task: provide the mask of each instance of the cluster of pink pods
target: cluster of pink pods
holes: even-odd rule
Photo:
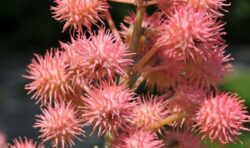
[[[31,81],[24,87],[40,107],[42,113],[36,116],[34,127],[40,131],[39,139],[43,141],[39,145],[31,139],[23,138],[15,139],[12,144],[6,144],[7,148],[30,148],[43,147],[46,142],[51,142],[52,147],[73,147],[75,140],[83,140],[87,135],[83,128],[89,126],[100,136],[106,136],[106,146],[113,148],[157,148],[170,147],[193,148],[205,147],[203,140],[208,139],[218,142],[222,145],[237,142],[241,130],[249,130],[242,125],[250,121],[250,117],[247,112],[243,102],[237,94],[219,91],[218,87],[226,74],[232,70],[232,66],[229,62],[233,59],[225,51],[227,46],[222,36],[225,35],[224,24],[221,19],[227,6],[226,0],[54,0],[54,4],[51,8],[53,18],[64,23],[63,32],[69,30],[71,38],[69,42],[60,42],[60,47],[47,50],[45,56],[36,54],[27,68],[27,72],[24,77]],[[125,17],[118,30],[110,14],[112,2],[124,3],[135,5],[137,10]],[[152,7],[156,10],[150,13],[146,12],[148,7]]]

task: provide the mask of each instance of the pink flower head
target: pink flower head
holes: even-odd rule
[[[139,100],[138,105],[133,111],[133,113],[132,118],[133,116],[132,122],[135,126],[139,128],[143,128],[149,130],[156,124],[160,124],[158,123],[169,115],[169,111],[167,108],[167,101],[156,97],[152,97],[152,96],[150,97],[143,97],[140,99]]]
[[[103,82],[102,86],[98,88],[93,88],[93,89],[89,91],[87,96],[83,98],[84,104],[83,110],[84,109],[83,117],[87,123],[93,125],[93,132],[97,130],[98,128],[98,134],[99,136],[104,134],[109,131],[114,132],[118,129],[123,129],[127,127],[130,120],[130,115],[131,115],[134,108],[135,108],[136,104],[133,100],[134,93],[123,85],[117,86],[113,82],[109,83],[105,83]]]
[[[158,12],[156,12],[151,15],[145,14],[143,18],[142,25],[143,31],[142,35],[140,39],[140,47],[137,52],[139,54],[144,54],[151,48],[155,45],[156,39],[157,39],[159,35],[159,31],[158,28],[161,24],[162,20],[162,14]],[[135,13],[131,13],[130,15],[125,17],[124,19],[124,23],[121,23],[121,29],[120,34],[127,44],[128,43],[131,41],[132,33],[134,28],[135,18],[136,18]]]
[[[212,19],[208,16],[202,11],[196,11],[192,8],[188,6],[184,7],[178,6],[180,7],[176,7],[175,12],[170,15],[169,16],[166,22],[161,25],[162,33],[158,40],[159,44],[165,48],[165,54],[166,54],[177,59],[186,61],[190,59],[194,61],[198,61],[205,58],[204,54],[213,49],[215,45],[223,45],[223,40],[221,36],[226,33],[222,32],[223,28],[223,24],[221,24]]]
[[[127,57],[131,55],[127,49],[127,46],[120,41],[116,41],[114,36],[113,35],[110,31],[106,31],[103,29],[99,29],[98,34],[94,33],[93,33],[89,39],[85,44],[81,44],[81,46],[78,51],[79,53],[83,58],[83,62],[86,72],[86,74],[91,76],[95,79],[112,78],[116,74],[122,75],[128,66],[132,64],[132,60]]]
[[[46,142],[50,140],[52,141],[52,146],[55,147],[60,147],[64,148],[65,146],[67,147],[68,145],[72,147],[74,145],[74,141],[72,140],[76,139],[80,140],[79,136],[84,135],[82,120],[77,117],[77,111],[76,111],[74,106],[70,103],[64,104],[66,103],[60,102],[61,103],[55,102],[55,107],[49,106],[45,109],[42,109],[42,115],[37,115],[37,119],[35,124],[34,127],[36,128],[40,128],[39,132],[41,133],[40,138],[44,141],[42,142]]]
[[[82,26],[89,28],[87,29],[91,29],[91,25],[96,23],[101,20],[102,14],[106,11],[108,11],[108,5],[106,1],[104,0],[54,0],[57,6],[51,7],[52,13],[54,18],[59,21],[66,22],[63,28],[63,32],[64,31],[70,26],[72,26],[76,29],[81,32],[82,30]]]
[[[166,133],[164,137],[164,140],[166,147],[171,148],[171,147],[186,148],[205,148],[205,147],[202,143],[200,138],[194,135],[194,134],[187,130],[182,131],[178,130],[177,131],[173,131],[167,132]]]
[[[57,100],[58,99],[65,99],[65,97],[71,93],[72,95],[74,92],[69,82],[70,79],[68,75],[65,70],[65,66],[61,58],[58,50],[50,50],[52,51],[47,51],[44,57],[44,58],[36,54],[35,53],[35,57],[30,65],[28,65],[28,71],[27,69],[28,75],[23,76],[33,81],[25,86],[25,88],[29,91],[28,94],[34,92],[32,99],[36,99],[38,104],[40,102],[43,104],[52,103],[53,99]]]
[[[119,136],[117,140],[112,144],[112,148],[163,148],[164,146],[164,144],[162,140],[159,140],[156,133],[147,131],[141,131],[143,130],[138,131],[134,130],[136,131],[130,131],[130,133],[128,135],[126,134]]]
[[[37,146],[37,142],[34,142],[33,139],[29,139],[26,137],[23,139],[19,137],[18,139],[14,139],[13,141],[13,145],[10,145],[10,144],[6,147],[9,148],[43,148],[45,147],[41,145]]]
[[[232,65],[228,63],[233,59],[229,55],[225,55],[225,47],[227,46],[223,46],[213,51],[207,52],[205,55],[206,59],[201,61],[197,63],[190,63],[189,66],[189,71],[187,75],[191,84],[192,85],[198,87],[196,88],[201,88],[210,89],[210,86],[213,86],[216,90],[219,83],[220,84],[222,81],[225,75],[231,71],[232,71]]]
[[[169,101],[169,109],[173,111],[171,112],[185,112],[185,117],[184,117],[179,120],[175,121],[173,125],[177,126],[178,125],[182,126],[183,123],[186,123],[187,127],[188,127],[193,124],[193,117],[199,109],[200,106],[206,98],[207,91],[206,91],[202,89],[198,89],[186,83],[181,83],[176,87],[174,88],[174,92],[175,92],[173,96]]]
[[[240,130],[245,130],[249,131],[249,129],[243,127],[244,122],[250,122],[250,117],[247,113],[246,108],[243,103],[244,101],[239,99],[238,95],[234,94],[225,93],[221,93],[214,96],[212,96],[203,103],[200,108],[195,117],[195,121],[198,123],[194,126],[199,128],[201,133],[204,134],[203,138],[207,136],[209,137],[212,142],[216,139],[222,144],[226,144],[227,143],[232,142],[234,143],[237,138],[240,134]]]

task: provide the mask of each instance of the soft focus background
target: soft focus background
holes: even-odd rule
[[[39,106],[34,104],[34,101],[30,100],[30,96],[26,95],[26,91],[24,89],[24,85],[28,82],[21,76],[25,73],[26,65],[30,63],[34,53],[43,53],[51,47],[56,47],[59,45],[58,41],[68,41],[69,37],[67,32],[61,33],[63,24],[58,22],[51,18],[50,6],[53,5],[52,0],[40,0],[36,1],[32,0],[1,0],[0,3],[0,64],[0,131],[4,132],[7,136],[9,141],[16,137],[23,136],[36,139],[38,135],[37,130],[32,128],[36,114],[40,113]],[[250,110],[250,25],[250,0],[232,0],[229,12],[225,15],[224,20],[227,22],[226,27],[227,34],[225,37],[229,46],[227,50],[234,58],[233,64],[235,69],[235,71],[226,77],[221,89],[238,93],[245,99],[248,106],[248,110]],[[112,14],[118,21],[122,20],[123,15],[128,14],[127,8],[133,8],[131,7],[113,3]],[[240,139],[245,143],[242,146],[239,141],[237,144],[228,145],[225,147],[234,148],[250,148],[250,132],[242,135]],[[95,144],[102,145],[103,140],[97,140],[95,135],[89,138],[84,138],[84,143],[84,147],[93,147]],[[208,143],[211,147],[219,147],[215,144],[211,145]],[[82,146],[83,144],[77,143],[76,147]]]

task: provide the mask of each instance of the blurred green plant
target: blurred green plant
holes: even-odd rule
[[[246,70],[244,71],[236,71],[226,76],[223,85],[222,84],[221,89],[227,91],[234,92],[238,93],[241,97],[242,98],[246,101],[245,103],[248,107],[248,111],[250,108],[250,70]]]

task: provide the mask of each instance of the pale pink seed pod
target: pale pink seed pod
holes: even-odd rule
[[[86,68],[84,62],[84,56],[79,54],[79,50],[85,50],[83,47],[87,44],[88,40],[84,35],[83,37],[82,37],[75,39],[72,36],[71,38],[71,42],[69,43],[60,43],[61,47],[63,50],[62,55],[62,59],[65,64],[67,74],[71,77],[73,85],[75,83],[79,83],[83,85],[89,82],[91,78],[91,76],[87,75],[86,72]]]
[[[120,129],[124,130],[125,128],[129,127],[129,124],[131,120],[131,116],[132,112],[136,106],[136,103],[132,100],[134,100],[133,96],[135,95],[132,90],[128,89],[125,85],[122,85],[116,86],[114,82],[110,82],[110,83],[103,82],[102,84],[103,85],[98,88],[94,88],[88,92],[86,97],[83,97],[84,106],[83,108],[83,112],[82,117],[87,122],[85,123],[93,126],[93,132],[97,130],[99,136],[103,135],[108,132],[112,132],[113,133]]]
[[[183,0],[184,3],[186,3],[190,5],[197,10],[201,10],[206,11],[208,15],[214,18],[218,17],[222,17],[223,15],[222,11],[226,12],[228,11],[224,8],[227,7],[231,5],[230,3],[226,3],[226,0]]]
[[[27,69],[28,74],[24,76],[26,78],[32,80],[29,84],[25,85],[25,89],[28,90],[28,94],[33,93],[32,99],[34,99],[39,103],[43,104],[43,105],[47,104],[51,104],[54,100],[63,100],[71,94],[75,94],[74,90],[70,84],[70,78],[68,74],[67,74],[65,70],[65,66],[60,56],[60,54],[58,50],[54,50],[52,49],[51,51],[47,51],[44,57],[36,54],[34,60],[33,58],[31,64],[28,65],[28,71]]]
[[[28,139],[27,137],[23,138],[19,137],[20,138],[17,138],[13,140],[13,144],[12,145],[10,144],[7,145],[6,148],[44,148],[44,146],[42,145],[37,145],[37,141],[36,143],[33,139]]]
[[[195,87],[209,90],[212,85],[217,90],[219,83],[220,85],[225,75],[232,71],[233,69],[232,65],[228,62],[232,61],[232,59],[229,55],[231,54],[225,55],[225,50],[226,46],[223,46],[213,51],[207,52],[205,55],[205,60],[200,60],[200,62],[196,62],[194,63],[192,62],[188,64],[188,68],[187,77],[189,79],[189,83]]]
[[[86,73],[86,75],[92,76],[92,79],[97,80],[105,79],[109,79],[113,78],[116,74],[120,75],[124,74],[124,73],[128,67],[128,66],[132,65],[133,60],[129,58],[132,54],[128,51],[127,46],[128,45],[124,44],[120,41],[115,40],[115,39],[114,35],[109,31],[111,30],[106,30],[102,28],[103,29],[99,29],[98,33],[92,33],[89,38],[87,42],[81,43],[81,47],[78,48],[78,52],[83,58],[83,65],[85,69]]]
[[[243,124],[247,122],[250,122],[250,117],[247,112],[246,108],[243,103],[244,101],[240,99],[238,95],[237,94],[223,93],[219,93],[214,96],[212,95],[206,100],[204,102],[201,106],[194,119],[195,119],[196,123],[197,123],[194,127],[199,129],[201,134],[203,134],[203,138],[207,137],[213,142],[217,139],[221,144],[225,144],[230,142],[235,143],[235,140],[238,140],[238,136],[241,135],[240,129],[241,130],[243,130],[250,131],[250,130],[244,127]]]
[[[226,0],[168,0],[157,0],[158,6],[158,7],[166,13],[167,13],[174,9],[174,7],[179,6],[185,6],[189,5],[190,6],[196,10],[198,11],[202,11],[206,12],[206,14],[212,18],[222,17],[223,15],[222,11],[223,12],[227,12],[228,11],[224,8],[231,5],[230,3],[226,3]]]
[[[202,59],[206,59],[204,54],[217,47],[224,44],[222,36],[226,33],[222,31],[224,25],[212,19],[203,11],[195,11],[192,7],[188,6],[180,6],[175,8],[175,11],[171,13],[165,23],[160,26],[162,31],[161,30],[161,35],[158,40],[158,44],[164,48],[165,48],[165,52],[168,56],[173,57],[179,60],[185,61],[190,60],[197,62]]]
[[[206,96],[208,92],[207,91],[203,89],[199,89],[190,84],[183,82],[184,83],[180,83],[177,87],[174,88],[174,94],[169,101],[169,110],[173,112],[174,113],[180,113],[185,112],[185,117],[175,121],[172,125],[182,127],[184,123],[186,127],[191,127],[194,123],[193,118],[196,113],[199,109],[200,106],[206,98]]]
[[[109,7],[106,1],[104,0],[53,0],[56,4],[56,6],[51,7],[52,13],[54,18],[57,20],[65,23],[63,30],[64,31],[70,26],[74,27],[77,31],[82,32],[82,26],[83,26],[87,27],[90,31],[92,24],[97,24],[98,21],[101,21],[102,16],[103,18],[103,12],[108,11],[108,7]]]
[[[152,97],[142,97],[138,100],[138,104],[137,107],[133,110],[132,119],[132,123],[138,128],[142,128],[146,130],[152,130],[152,129],[155,125],[159,124],[159,122],[167,117],[170,113],[168,109],[167,108],[167,104],[168,106],[167,100],[163,100],[163,99],[151,96]]]
[[[34,128],[39,128],[40,135],[39,138],[41,138],[43,142],[51,141],[53,147],[61,147],[63,148],[69,146],[71,147],[74,146],[74,140],[76,139],[81,140],[79,136],[84,136],[83,125],[84,127],[83,120],[78,117],[78,113],[75,107],[70,103],[65,104],[64,102],[55,102],[55,106],[53,107],[50,105],[43,109],[42,110],[43,114],[35,116],[37,117],[36,122],[34,126]]]
[[[122,135],[118,136],[118,138],[113,142],[111,147],[114,148],[163,148],[164,146],[164,144],[162,140],[159,140],[156,133],[147,131],[139,130],[140,131],[135,130],[133,131],[131,131],[127,134]]]

